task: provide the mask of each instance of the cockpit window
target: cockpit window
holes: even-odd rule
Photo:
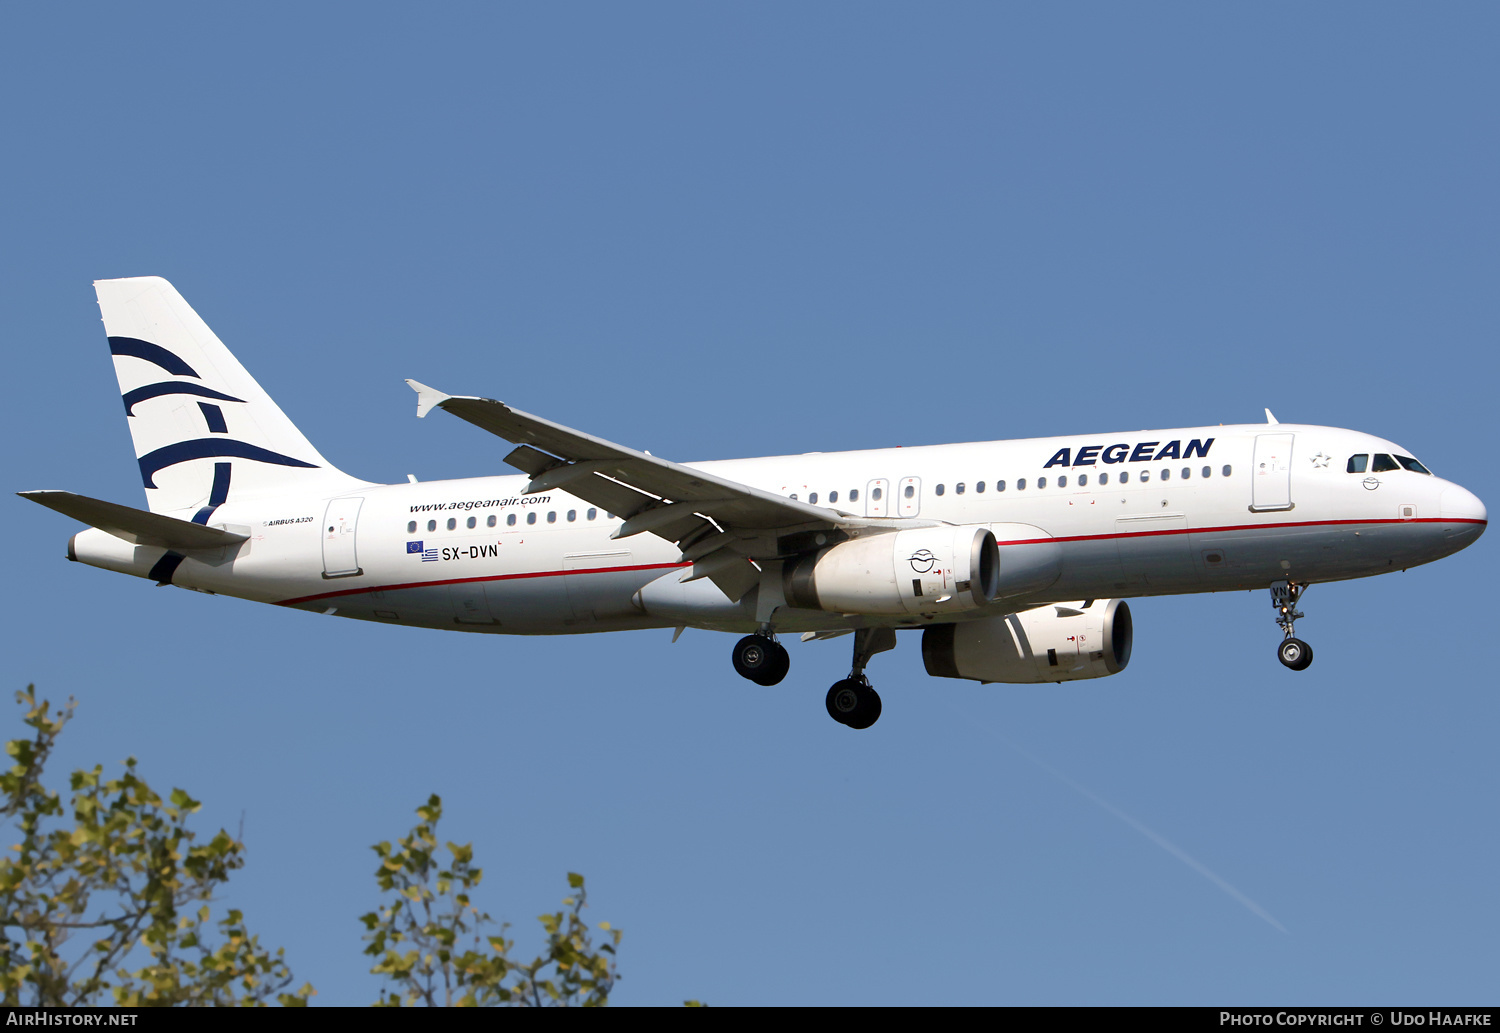
[[[1430,472],[1421,464],[1413,458],[1408,456],[1396,455],[1395,458],[1400,465],[1407,470],[1413,472],[1430,475]]]
[[[1363,473],[1367,471],[1368,454],[1358,454],[1350,457],[1346,468],[1348,473]]]
[[[1387,472],[1399,470],[1400,468],[1392,457],[1386,454],[1382,454],[1376,453],[1374,459],[1372,473]]]

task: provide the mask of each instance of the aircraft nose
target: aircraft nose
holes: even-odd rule
[[[1443,490],[1440,503],[1441,514],[1444,518],[1487,523],[1487,510],[1481,500],[1468,490],[1457,485],[1451,485]]]

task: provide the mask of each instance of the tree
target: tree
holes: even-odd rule
[[[210,924],[213,894],[244,862],[244,845],[221,829],[207,844],[198,844],[186,821],[201,805],[181,789],[174,789],[165,803],[138,774],[135,758],[127,759],[123,776],[105,781],[101,767],[73,772],[70,782],[72,826],[68,824],[60,794],[42,785],[43,770],[61,730],[73,716],[74,702],[56,713],[29,688],[16,696],[34,736],[6,744],[14,763],[0,778],[4,819],[14,822],[22,838],[11,857],[0,858],[0,997],[6,1005],[67,1006],[114,1004],[126,1006],[306,1004],[315,991],[310,984],[284,993],[294,980],[279,949],[273,954],[261,947],[236,909]]]
[[[605,922],[598,923],[608,941],[594,949],[591,931],[580,915],[587,902],[584,876],[570,872],[568,879],[572,894],[563,900],[564,910],[539,916],[548,940],[546,950],[527,964],[509,958],[515,943],[504,938],[505,924],[492,936],[480,931],[494,921],[473,904],[471,892],[482,880],[482,870],[473,865],[472,845],[445,844],[450,860],[446,868],[440,864],[436,826],[442,814],[442,800],[435,794],[417,812],[420,822],[396,847],[385,841],[372,847],[381,860],[375,874],[380,890],[393,897],[385,906],[364,916],[366,953],[377,960],[372,971],[387,980],[377,1005],[480,1006],[604,1006],[616,980],[616,949],[622,934]]]

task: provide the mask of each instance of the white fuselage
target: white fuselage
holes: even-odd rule
[[[1406,453],[1393,443],[1349,430],[1269,423],[759,458],[688,464],[741,483],[861,517],[987,525],[1000,544],[1002,591],[995,604],[947,620],[1011,613],[1053,601],[1262,588],[1279,581],[1309,583],[1362,577],[1433,561],[1472,543],[1485,529],[1486,509],[1469,491],[1441,478],[1412,470],[1349,473],[1350,456]],[[648,533],[613,540],[621,520],[559,490],[525,497],[526,476],[517,475],[364,487],[332,497],[269,496],[231,499],[215,511],[209,524],[250,536],[241,546],[187,556],[172,570],[171,582],[184,587],[385,623],[496,633],[557,634],[682,625],[749,631],[757,627],[755,593],[733,604],[705,580],[680,585],[684,561],[677,547]],[[165,550],[134,545],[92,529],[75,536],[69,555],[92,564],[146,577]],[[844,614],[781,608],[775,624],[786,631],[836,630],[852,624]],[[917,627],[935,618],[910,615],[858,621]]]

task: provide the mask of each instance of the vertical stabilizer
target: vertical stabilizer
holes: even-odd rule
[[[95,287],[150,509],[158,514],[192,511],[191,520],[206,525],[214,509],[230,498],[286,493],[333,494],[365,484],[331,466],[270,398],[169,282],[157,276],[95,281]]]

